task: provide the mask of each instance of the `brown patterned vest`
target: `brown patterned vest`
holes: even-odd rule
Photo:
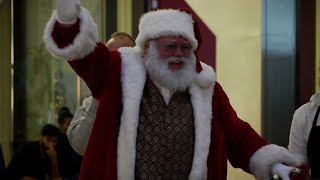
[[[174,93],[170,100],[169,104],[167,105],[163,97],[158,89],[149,78],[147,78],[140,106],[139,123],[137,132],[136,157],[135,175],[137,179],[187,179],[191,171],[194,149],[194,140],[195,134],[193,110],[188,91]]]

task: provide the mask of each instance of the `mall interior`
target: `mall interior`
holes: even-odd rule
[[[215,68],[218,82],[222,85],[239,117],[247,122],[262,136],[272,143],[287,147],[292,117],[295,110],[303,104],[307,103],[312,95],[319,91],[320,55],[320,0],[224,0],[177,0],[173,1],[163,0],[81,0],[82,5],[89,10],[97,25],[100,41],[106,42],[112,33],[118,31],[124,31],[136,37],[138,33],[139,18],[146,11],[165,8],[189,8],[192,12],[200,26],[203,43],[199,51],[200,59]],[[67,106],[74,113],[81,104],[83,99],[90,96],[90,92],[84,83],[69,66],[67,62],[53,57],[47,50],[42,39],[45,25],[55,8],[55,0],[0,0],[0,142],[5,166],[10,161],[13,142],[35,141],[42,126],[47,123],[57,124],[57,111],[63,106]],[[228,179],[255,179],[240,169],[229,166],[228,173]]]

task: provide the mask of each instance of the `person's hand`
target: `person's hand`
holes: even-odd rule
[[[273,175],[272,179],[277,180],[275,179],[289,180],[305,180],[309,179],[309,167],[305,165],[301,165],[297,167],[295,167],[287,166],[281,163],[276,163],[271,167],[272,169],[272,175]]]
[[[76,22],[81,10],[80,0],[57,0],[56,3],[57,15],[57,19],[61,24],[68,25],[74,24]]]
[[[290,180],[289,173],[290,175],[291,171],[295,169],[295,167],[287,166],[281,163],[277,163],[273,165],[272,164],[271,171],[272,171],[272,175],[276,175],[282,178],[282,180]]]
[[[54,143],[49,143],[49,146],[47,150],[46,151],[46,155],[47,153],[48,157],[51,161],[56,160],[57,156],[57,154],[55,148]]]

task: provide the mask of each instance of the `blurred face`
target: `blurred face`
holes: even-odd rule
[[[62,124],[59,124],[60,131],[64,134],[66,134],[68,128],[72,119],[71,117],[69,118],[65,118]]]
[[[117,50],[121,47],[132,47],[134,46],[134,42],[129,38],[125,36],[118,36],[120,37],[115,37],[109,40],[106,45],[107,46],[109,50]]]
[[[174,92],[174,91],[178,90],[182,91],[186,89],[194,80],[196,76],[195,66],[196,60],[194,53],[191,46],[185,38],[179,37],[169,36],[164,37],[156,39],[148,42],[148,46],[146,49],[144,58],[147,70],[152,80],[157,81],[161,85],[166,88]]]
[[[40,137],[40,141],[43,147],[43,148],[48,149],[51,147],[54,147],[56,145],[57,141],[57,137],[55,136],[42,136],[42,134]]]

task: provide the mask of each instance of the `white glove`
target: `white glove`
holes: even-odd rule
[[[277,163],[273,165],[272,165],[271,169],[272,171],[272,175],[277,175],[281,177],[282,179],[283,180],[290,180],[289,173],[290,175],[291,171],[295,169],[295,167],[287,166],[281,163]]]
[[[76,22],[81,10],[80,0],[57,0],[56,4],[57,14],[57,19],[61,24],[70,25],[75,23]]]

